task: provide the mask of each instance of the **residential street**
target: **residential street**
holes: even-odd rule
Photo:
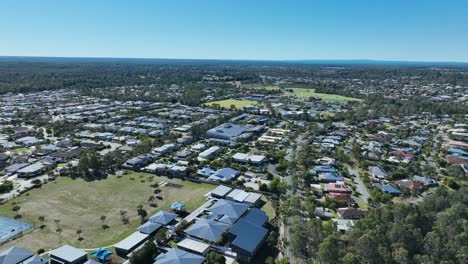
[[[365,203],[368,203],[368,198],[369,200],[370,196],[364,184],[360,178],[360,175],[358,171],[350,167],[348,167],[348,171],[351,176],[353,176],[353,179],[356,184],[356,188],[358,192],[363,196],[359,197],[362,198]]]

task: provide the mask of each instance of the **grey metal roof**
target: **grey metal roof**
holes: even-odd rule
[[[261,195],[257,193],[250,192],[248,197],[244,200],[245,203],[254,204],[260,199],[261,199]]]
[[[253,208],[247,215],[242,218],[243,219],[256,225],[262,226],[268,221],[268,217],[265,212],[257,208]]]
[[[30,252],[21,248],[14,246],[11,247],[1,252],[0,253],[0,264],[13,264],[20,263],[25,260],[33,256],[33,253]]]
[[[188,238],[184,238],[183,240],[178,243],[177,244],[178,247],[190,250],[190,251],[195,252],[202,254],[207,251],[210,247],[210,244],[205,243],[194,239]]]
[[[89,260],[84,263],[85,264],[102,264],[100,262],[93,260]]]
[[[68,245],[65,245],[61,247],[50,252],[51,257],[55,256],[56,257],[66,261],[72,262],[83,257],[87,255],[87,253],[86,252],[82,250]]]
[[[219,197],[223,197],[233,189],[227,186],[219,185],[212,191],[211,190],[211,194]]]
[[[211,212],[215,215],[222,217],[226,217],[231,218],[225,223],[231,223],[236,222],[234,221],[238,219],[248,210],[249,206],[250,205],[235,202],[222,199],[220,199],[212,206],[207,210]],[[222,219],[219,220],[222,221]]]
[[[244,202],[244,201],[249,195],[249,193],[241,189],[234,189],[234,190],[230,192],[227,196],[227,198],[240,202]]]
[[[25,261],[21,264],[44,264],[48,263],[48,260],[45,259],[41,257],[36,255],[37,256],[34,256],[30,258],[29,258]]]
[[[227,123],[229,124],[223,124],[217,127],[211,129],[207,131],[207,135],[213,137],[225,139],[229,139],[230,140],[248,131],[249,131],[249,127],[239,125],[231,124]]]
[[[163,210],[158,212],[149,218],[149,221],[157,223],[164,225],[167,225],[177,217],[177,214],[169,212]]]
[[[200,264],[204,262],[205,258],[201,256],[179,249],[175,248],[171,249],[165,253],[158,255],[155,259],[155,260],[154,264]]]
[[[222,233],[226,231],[229,227],[229,225],[224,223],[208,219],[199,219],[195,224],[188,228],[185,232],[191,236],[200,238],[208,241],[215,242],[221,238]]]
[[[134,247],[148,238],[148,235],[141,233],[138,231],[137,231],[132,234],[116,244],[115,243],[115,248],[117,248],[122,249],[127,251],[132,249]]]
[[[242,249],[252,254],[257,250],[266,236],[268,232],[268,230],[262,227],[242,219],[240,219],[228,232],[237,237],[232,241],[231,245],[237,246],[237,247]]]
[[[148,235],[153,233],[157,230],[161,228],[162,226],[161,224],[149,221],[147,221],[147,222],[140,226],[137,230],[142,233],[144,234],[148,234]]]
[[[18,173],[31,173],[42,170],[44,167],[44,166],[41,162],[37,162],[35,163],[30,165],[23,168],[19,170],[18,169]]]

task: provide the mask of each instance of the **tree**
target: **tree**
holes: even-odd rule
[[[61,220],[59,219],[54,219],[55,224],[56,222],[57,228],[60,228],[60,224]]]
[[[139,205],[137,208],[137,213],[140,217],[142,222],[144,222],[148,214],[146,210],[144,209],[142,205]]]
[[[322,263],[338,264],[341,263],[341,243],[339,237],[335,234],[330,236],[329,236],[320,244],[319,249],[319,259],[320,259]]]
[[[275,231],[271,231],[268,236],[266,240],[266,243],[268,247],[272,248],[276,247],[276,246],[278,242],[278,235]]]
[[[38,220],[41,221],[41,225],[43,225],[45,220],[45,216],[42,216],[42,215],[38,217]]]
[[[104,225],[107,217],[105,216],[107,215],[104,215],[100,216],[100,219],[103,225]]]
[[[166,241],[167,237],[167,229],[163,228],[159,230],[158,230],[156,234],[155,235],[155,239],[156,243],[161,244],[159,243],[164,243]]]
[[[226,262],[226,260],[224,256],[214,251],[212,251],[206,255],[206,263],[209,264],[225,264]]]
[[[152,263],[154,262],[154,259],[159,253],[158,249],[152,241],[147,241],[142,248],[138,250],[133,253],[129,260],[131,264]]]
[[[185,219],[183,220],[176,226],[175,230],[176,234],[181,235],[182,235],[184,230],[185,230],[186,226],[187,228],[189,224]]]
[[[301,257],[305,255],[306,247],[307,246],[305,242],[304,244],[305,238],[301,232],[293,232],[290,237],[290,239],[289,243],[295,256]]]
[[[287,183],[283,181],[278,178],[274,178],[270,183],[268,187],[269,191],[275,193],[281,193],[285,192],[287,187]]]
[[[12,207],[12,211],[18,214],[19,210],[20,212],[21,207],[18,205],[16,205]]]
[[[447,173],[449,176],[462,179],[466,177],[466,174],[462,167],[460,165],[452,164],[447,169]]]
[[[76,234],[78,235],[78,240],[82,241],[80,240],[82,240],[81,233],[82,235],[82,231],[83,230],[80,229],[76,230]]]
[[[121,210],[120,213],[122,223],[125,225],[129,223],[129,219],[127,215],[127,211],[123,210]]]

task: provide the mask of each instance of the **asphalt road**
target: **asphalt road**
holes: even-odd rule
[[[350,175],[355,176],[353,177],[355,184],[356,182],[356,189],[362,196],[360,197],[364,200],[363,201],[367,203],[370,196],[368,192],[366,187],[362,181],[360,177],[360,175],[358,171],[350,167],[348,167],[348,171]]]

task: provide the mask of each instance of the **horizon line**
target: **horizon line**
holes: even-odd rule
[[[320,62],[329,63],[335,63],[337,64],[342,63],[369,64],[378,63],[383,64],[387,63],[392,64],[415,64],[424,65],[433,64],[456,65],[468,65],[468,61],[449,61],[415,60],[397,60],[375,59],[241,59],[223,58],[225,59],[217,58],[174,58],[152,57],[115,57],[113,56],[109,57],[105,56],[101,57],[95,56],[52,56],[30,55],[0,55],[0,58],[18,58],[49,59],[100,59],[107,60],[105,59],[113,60],[154,60],[195,61],[213,61],[252,62],[278,62],[306,64],[316,63],[320,64]]]

